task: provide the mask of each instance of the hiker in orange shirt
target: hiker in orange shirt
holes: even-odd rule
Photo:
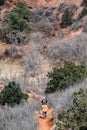
[[[45,103],[42,99],[41,103],[42,101],[42,106],[41,107],[43,114],[43,118],[46,119],[46,115],[48,110],[47,101],[46,99]]]

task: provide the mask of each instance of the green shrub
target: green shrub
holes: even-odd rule
[[[32,15],[30,10],[29,9],[26,4],[20,1],[21,2],[18,2],[16,6],[10,13],[8,21],[10,31],[14,33],[20,32],[24,33],[22,32],[29,33],[32,29],[30,22],[31,20],[31,15]]]
[[[81,13],[80,14],[80,18],[82,18],[87,15],[87,7],[84,7]]]
[[[2,6],[4,4],[5,0],[0,0],[0,6]]]
[[[4,88],[1,92],[0,95],[0,99],[2,103],[3,106],[5,103],[6,103],[11,106],[14,106],[15,104],[19,104],[23,98],[24,99],[27,100],[28,96],[28,95],[22,93],[22,92],[18,84],[16,84],[13,80],[12,82],[8,82],[10,83],[6,86]]]
[[[87,89],[80,89],[79,92],[75,92],[73,95],[72,100],[72,106],[70,106],[68,110],[60,112],[58,115],[58,119],[62,121],[66,126],[72,128],[72,130],[86,130],[87,128]]]
[[[61,27],[67,27],[67,26],[72,24],[73,21],[72,16],[68,9],[67,8],[64,12],[63,17],[62,15],[62,20]]]
[[[68,87],[71,85],[73,85],[75,83],[82,81],[87,75],[87,66],[84,64],[80,64],[82,65],[77,66],[73,63],[65,62],[65,63],[64,67],[60,68],[54,68],[53,71],[48,73],[48,75],[47,75],[50,80],[49,81],[47,84],[47,87],[45,91],[46,93],[50,93],[56,91],[67,88]]]

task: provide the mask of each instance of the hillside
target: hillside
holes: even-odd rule
[[[70,0],[24,0],[28,5],[34,8],[36,8],[42,6],[59,6],[59,4],[64,2],[69,3],[69,4],[74,3],[79,6],[81,4],[82,0],[72,0],[74,1]],[[9,2],[14,3],[15,3],[19,0],[12,0]]]
[[[76,99],[78,97],[80,88],[84,90],[80,91],[86,93],[85,90],[87,87],[87,7],[86,0],[24,0],[24,2],[19,0],[5,0],[5,3],[0,5],[0,130],[37,130],[35,129],[44,130],[50,130],[52,126],[52,130],[86,130],[86,121],[85,123],[86,114],[85,114],[83,123],[76,123],[83,117],[77,118],[72,118],[73,122],[68,127],[68,123],[70,123],[70,118],[67,118],[67,115],[63,115],[59,118],[58,114],[64,110],[68,111],[68,109],[72,104],[73,95],[76,91],[77,93]],[[3,106],[2,99],[3,95],[1,93],[4,87],[8,85],[10,81],[14,81],[18,84],[22,91],[24,93],[28,95],[27,101],[21,101],[21,103],[11,107],[6,102]],[[41,109],[41,101],[45,96],[48,101],[49,108],[47,112],[47,117],[44,121]],[[85,97],[85,101],[81,97],[81,104],[79,102],[78,105],[83,105],[85,104],[84,108],[86,108],[87,106],[85,103],[87,101]],[[68,68],[63,69],[66,63],[73,63]],[[81,113],[84,115],[86,109]],[[49,89],[48,93],[46,93],[46,89]],[[64,116],[66,116],[66,120],[63,120]]]

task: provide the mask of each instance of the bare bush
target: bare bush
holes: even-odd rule
[[[33,104],[29,104],[25,102],[24,102],[18,106],[16,106],[13,108],[6,106],[5,107],[4,109],[3,107],[3,111],[1,107],[0,108],[1,109],[0,114],[0,123],[1,123],[3,127],[0,125],[0,130],[35,130],[37,129],[37,123],[35,117],[35,111],[39,110],[39,107],[41,107],[37,104],[31,103]],[[2,129],[1,128],[4,128]]]
[[[35,34],[33,35],[29,44],[26,49],[25,47],[23,50],[23,54],[22,58],[24,67],[24,71],[25,71],[23,76],[20,79],[20,84],[23,84],[19,86],[23,87],[21,88],[24,89],[30,90],[36,92],[36,91],[38,92],[42,92],[42,90],[45,91],[41,88],[44,88],[44,84],[46,84],[45,80],[43,83],[43,79],[44,80],[46,76],[45,76],[41,73],[44,72],[40,69],[42,69],[41,67],[42,63],[41,62],[43,61],[43,57],[41,53],[43,47],[44,41],[42,39],[43,36],[42,35],[38,35],[41,33],[37,33],[37,35]],[[39,75],[40,73],[40,77]]]
[[[82,27],[82,23],[79,21],[74,22],[69,28],[69,31],[75,30],[75,31]]]
[[[34,74],[36,69],[36,70],[39,64],[39,54],[38,54],[38,48],[36,46],[35,47],[33,43],[29,46],[27,48],[23,49],[23,56],[22,55],[23,63],[25,68],[25,74],[26,74],[26,76],[28,76]],[[32,70],[32,72],[29,71]],[[27,74],[29,74],[27,75]],[[36,48],[35,48],[36,47]],[[32,73],[33,72],[33,73]]]
[[[70,87],[64,91],[65,90],[62,91],[47,95],[48,100],[50,104],[56,111],[60,111],[67,108],[71,103],[71,98],[74,92],[76,92],[81,88],[87,88],[87,78],[86,80],[81,83],[82,84],[77,84],[73,86]]]
[[[4,130],[5,120],[4,116],[5,116],[3,109],[2,109],[0,105],[0,130]]]
[[[17,46],[15,45],[8,45],[6,48],[5,52],[4,53],[4,54],[10,58],[12,60],[13,60],[18,57],[20,56],[16,53],[18,53]],[[7,54],[8,55],[6,55],[6,54]]]
[[[7,34],[6,32],[5,40],[7,43],[14,44],[19,45],[17,44],[22,44],[26,43],[27,37],[26,39],[26,34],[23,32],[21,32],[14,34],[10,32],[8,32]]]
[[[25,75],[24,75],[19,78],[14,80],[19,84],[20,84],[20,88],[23,90],[30,91],[35,93],[39,95],[39,94],[43,96],[44,96],[44,92],[47,86],[47,80],[48,80],[45,74],[40,74],[40,76],[36,75],[34,76],[36,77],[28,76],[30,77],[25,77]]]
[[[65,61],[67,60],[72,62],[75,61],[83,62],[87,62],[87,35],[84,33],[79,34],[81,35],[76,36],[73,38],[71,38],[67,40],[55,40],[55,41],[52,46],[53,47],[49,47],[48,45],[48,55],[57,61],[57,60],[61,60]]]

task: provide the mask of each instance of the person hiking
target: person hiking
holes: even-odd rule
[[[41,101],[42,105],[41,107],[43,114],[43,119],[46,119],[47,111],[48,111],[47,100],[43,100]]]
[[[40,102],[43,104],[47,104],[48,100],[47,102],[47,99],[44,99]]]

